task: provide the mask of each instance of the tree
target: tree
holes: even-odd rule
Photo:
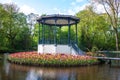
[[[86,6],[86,9],[81,11],[77,13],[77,17],[81,18],[80,19],[80,23],[78,25],[79,28],[78,28],[79,44],[80,47],[84,49],[82,50],[86,50],[88,48],[90,50],[95,47],[100,48],[98,49],[103,48],[105,48],[102,46],[106,44],[106,42],[107,36],[105,35],[107,30],[109,29],[108,26],[108,22],[107,24],[106,17],[105,18],[104,14],[99,14],[95,13],[95,12],[92,6],[88,6],[87,8]]]
[[[39,16],[38,14],[31,13],[27,15],[27,22],[29,26],[30,32],[31,34],[34,29],[34,27],[36,23],[37,19]]]
[[[29,34],[30,30],[28,26],[22,26],[24,27],[20,28],[20,30],[16,37],[14,41],[15,41],[15,46],[17,46],[13,49],[20,50],[32,50],[32,46],[31,41],[32,43],[31,34]]]
[[[102,4],[109,18],[111,25],[112,26],[115,33],[116,45],[116,50],[119,50],[119,35],[118,31],[119,23],[118,24],[119,19],[119,15],[120,11],[119,13],[120,7],[120,0],[92,0],[92,1]]]
[[[4,22],[5,22],[4,27],[4,33],[6,33],[6,39],[7,37],[9,44],[10,42],[9,47],[14,48],[15,48],[15,44],[14,46],[15,42],[14,41],[16,36],[19,31],[19,28],[21,27],[18,26],[19,22],[18,17],[17,19],[18,7],[14,4],[5,4],[3,5],[4,9],[5,10],[9,13],[8,16]]]
[[[5,36],[6,36],[5,33],[4,28],[4,24],[6,24],[5,20],[7,20],[9,13],[6,11],[4,9],[2,4],[0,4],[0,13],[1,11],[0,16],[0,49],[1,51],[4,47],[5,48],[7,42]],[[6,43],[5,44],[5,42],[6,42]]]
[[[31,38],[30,30],[27,23],[27,16],[24,14],[19,12],[19,7],[18,9],[17,5],[13,4],[1,4],[0,9],[1,12],[0,17],[0,41],[1,41],[0,44],[3,48],[5,44],[5,48],[7,48],[9,50],[24,50],[28,49],[27,50],[31,48],[32,45],[31,44],[32,39]]]

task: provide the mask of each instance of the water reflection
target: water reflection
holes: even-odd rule
[[[11,64],[10,69],[17,71],[21,71],[25,73],[26,73],[25,79],[23,80],[120,80],[120,76],[119,78],[120,73],[120,69],[118,68],[111,68],[107,65],[95,66],[83,67],[67,68],[52,68],[36,67],[21,66],[19,65]]]
[[[7,75],[9,75],[9,69],[10,63],[8,63],[7,58],[8,54],[4,54],[3,58],[4,56],[3,61],[3,67],[6,74]]]
[[[33,67],[23,66],[25,67],[18,65],[14,65],[16,64],[12,65],[11,64],[11,68],[13,68],[19,71],[19,70],[28,71],[26,78],[26,80],[76,80],[76,73],[74,69],[72,71],[72,68],[48,68],[40,67],[42,68],[37,67]]]
[[[5,61],[5,57],[3,61],[0,61],[0,80],[120,80],[120,68],[109,67],[109,65],[98,65],[94,66],[82,67],[62,68],[64,67],[60,68],[61,67],[57,68],[50,67],[52,68],[41,67],[37,67],[25,66],[13,64],[8,63],[10,62]]]
[[[38,76],[39,77],[36,73],[35,70],[30,70],[28,73],[27,78],[26,76],[26,80],[38,80]]]

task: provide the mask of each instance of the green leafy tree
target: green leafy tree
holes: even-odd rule
[[[17,19],[18,7],[16,5],[12,4],[5,4],[3,5],[5,10],[9,13],[8,16],[9,17],[5,20],[4,29],[5,32],[3,33],[6,33],[6,38],[7,38],[9,43],[9,47],[14,48],[15,48],[15,41],[14,43],[16,35],[18,34],[19,30],[20,27],[18,26],[19,22],[18,17]]]
[[[9,13],[5,10],[4,9],[2,4],[0,4],[0,13],[1,11],[0,16],[0,50],[7,48],[5,47],[7,43],[6,36],[5,38],[6,35],[5,34],[4,25],[8,22],[4,21],[7,20]],[[6,42],[6,43],[5,44],[5,42]]]
[[[115,33],[116,49],[117,50],[119,50],[119,30],[118,32],[119,26],[119,16],[120,10],[119,12],[120,8],[120,0],[91,0],[94,1],[96,3],[102,4],[109,18],[110,22],[111,25]]]
[[[30,30],[27,23],[27,16],[24,14],[19,12],[19,7],[18,9],[17,5],[13,4],[1,4],[0,7],[0,13],[1,11],[0,18],[0,50],[7,50],[5,49],[12,50],[10,49],[17,50],[28,50],[32,49],[32,42],[31,44],[32,40],[31,37]],[[2,45],[2,49],[1,47]]]
[[[104,40],[106,40],[105,37],[106,37],[105,34],[106,30],[108,30],[108,24],[106,20],[104,19],[106,19],[104,15],[103,17],[104,14],[98,14],[94,12],[96,11],[94,11],[92,6],[88,6],[87,8],[86,6],[86,9],[77,13],[77,17],[81,18],[80,19],[80,23],[78,25],[78,29],[79,41],[80,41],[79,43],[80,47],[84,49],[85,50],[89,49],[90,50],[94,47],[96,47],[100,49],[101,48],[103,48],[103,45],[106,44]]]

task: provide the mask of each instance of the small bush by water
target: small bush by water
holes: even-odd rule
[[[0,60],[4,57],[2,56],[4,55],[0,54]]]
[[[72,55],[60,54],[54,54],[56,55],[50,54],[37,54],[37,52],[18,52],[20,53],[15,53],[11,54],[8,56],[8,60],[13,63],[20,64],[31,65],[46,66],[79,66],[86,65],[90,65],[98,63],[98,60],[89,56]]]

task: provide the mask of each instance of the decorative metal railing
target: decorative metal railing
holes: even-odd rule
[[[54,39],[47,39],[45,40],[41,40],[40,39],[39,44],[68,44],[68,40],[67,39],[63,39],[59,40],[60,39],[56,40],[56,41],[55,43]]]
[[[120,58],[120,51],[97,51],[96,53],[100,54],[98,53],[100,53],[107,57],[115,57]]]
[[[68,41],[68,39],[55,40],[57,41],[55,43],[54,39],[47,39],[45,40],[41,40],[40,39],[39,44],[54,44],[58,45],[56,44],[68,45],[72,47],[76,52],[77,53],[80,55],[84,55],[84,52],[81,50],[80,50],[78,46],[74,41],[70,40],[70,44]]]
[[[81,50],[80,49],[76,43],[72,41],[71,40],[71,45],[72,47],[76,52],[77,53],[80,55],[84,55],[84,52]]]

